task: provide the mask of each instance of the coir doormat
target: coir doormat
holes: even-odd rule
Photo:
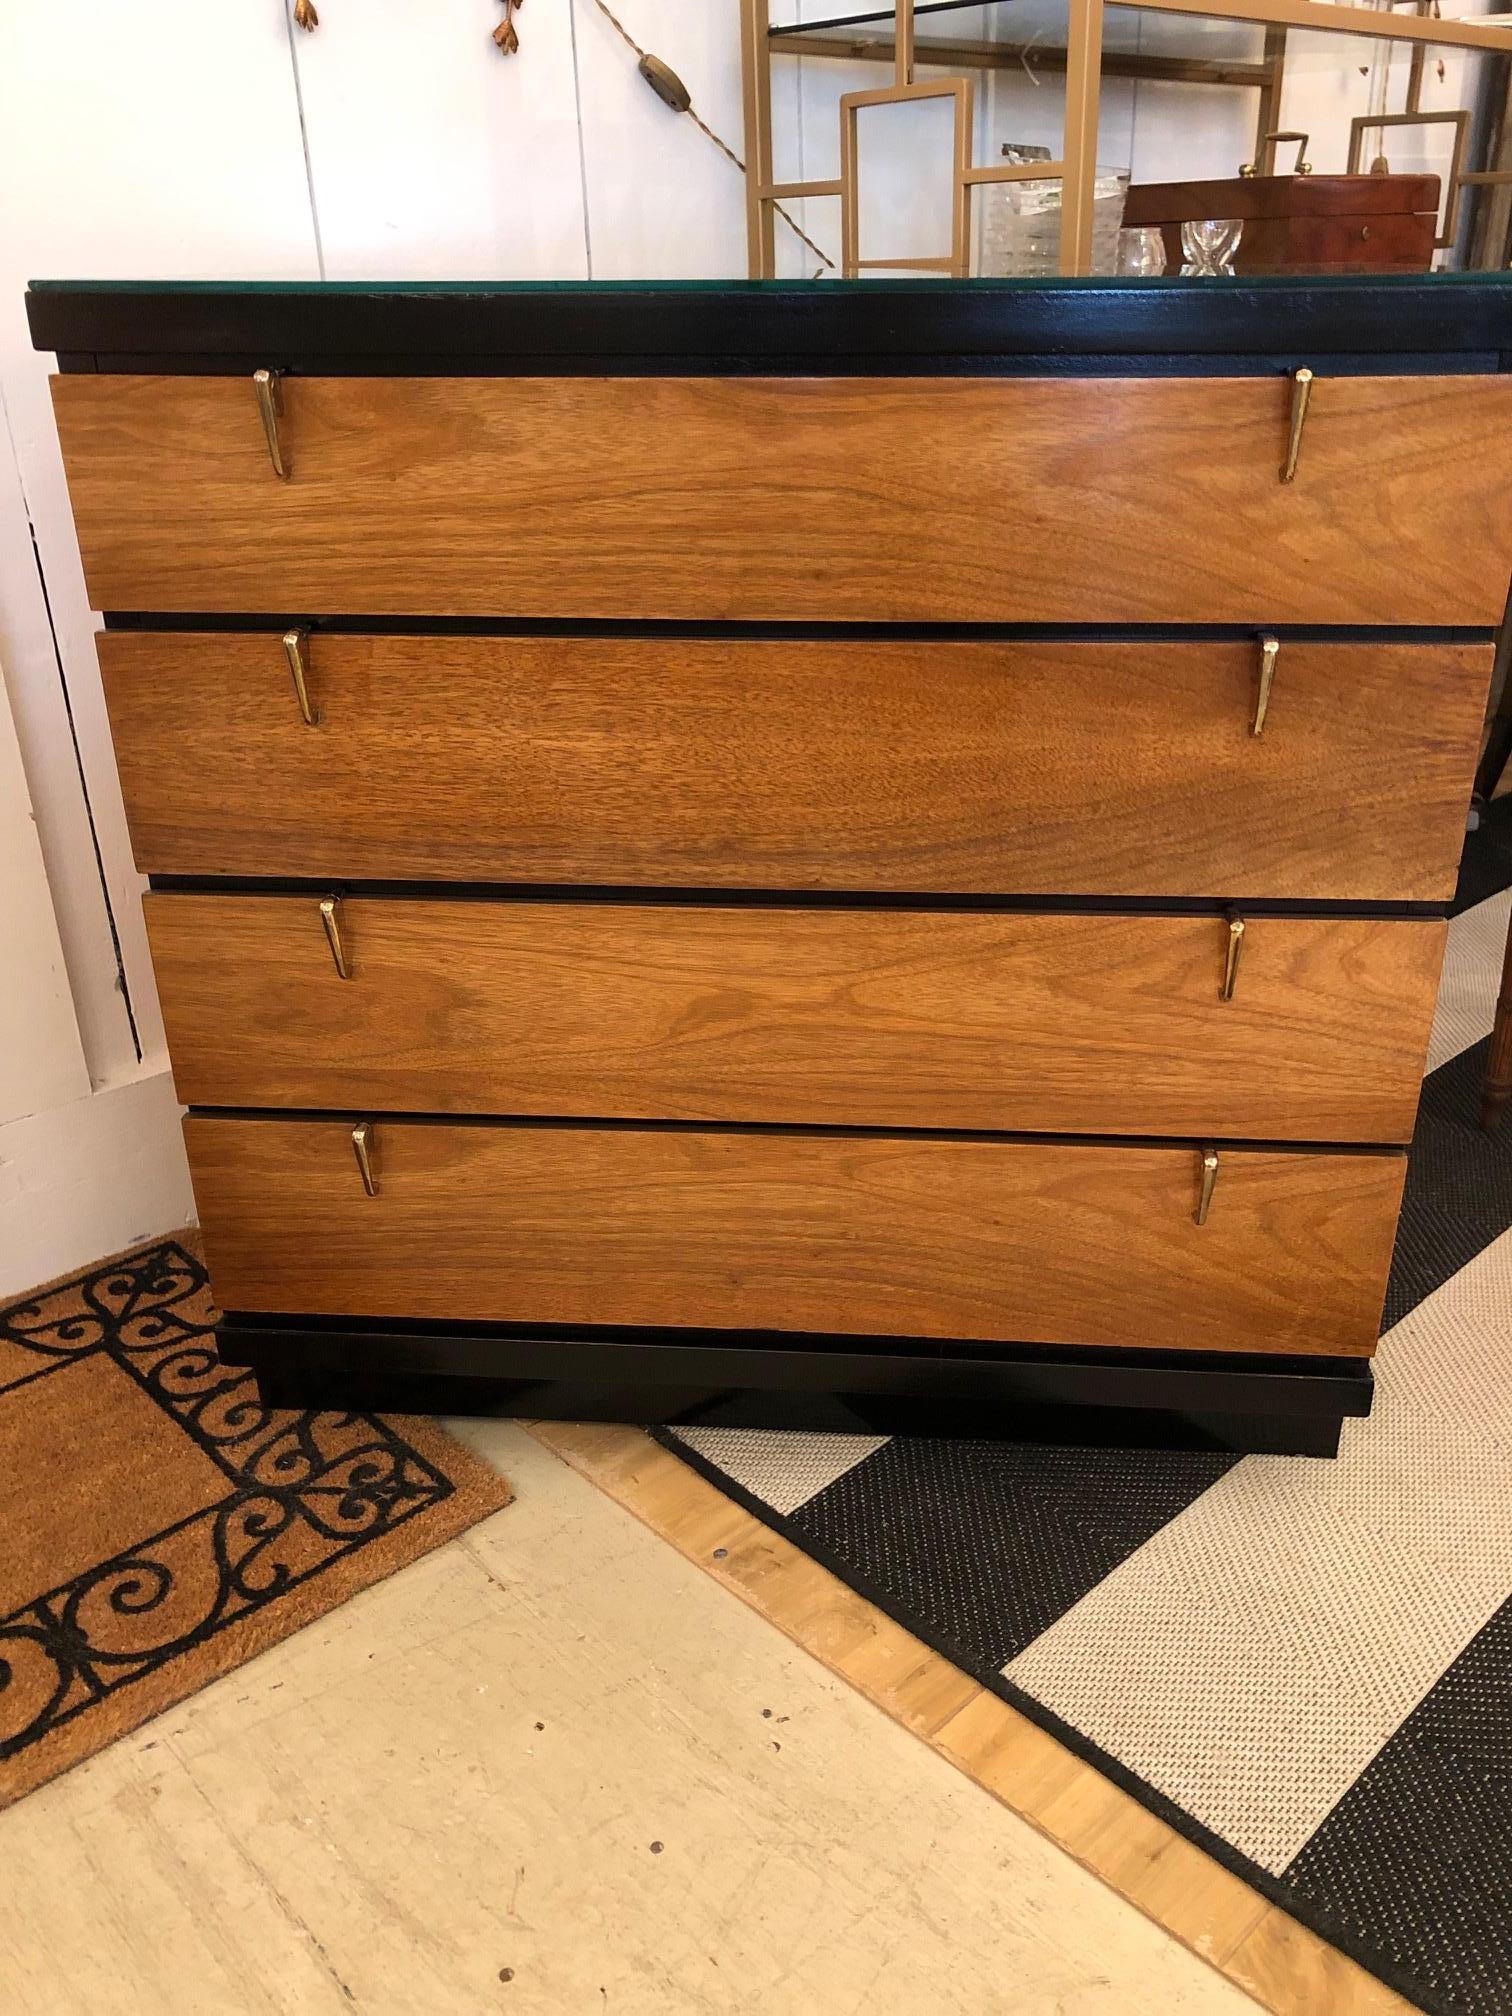
[[[197,1259],[178,1243],[160,1243],[0,1311],[0,1806],[7,1804],[509,1502],[505,1480],[441,1430],[413,1419],[263,1408],[250,1373],[217,1362],[207,1279]]]

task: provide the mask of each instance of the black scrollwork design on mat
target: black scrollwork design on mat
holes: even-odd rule
[[[224,1497],[0,1617],[0,1762],[14,1756],[105,1696],[149,1674],[451,1494],[452,1483],[385,1422],[372,1416],[266,1407],[249,1372],[221,1364],[215,1351],[208,1281],[196,1258],[168,1242],[0,1312],[0,1407],[8,1390],[97,1351],[132,1378],[226,1476]]]

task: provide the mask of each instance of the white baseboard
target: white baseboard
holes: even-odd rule
[[[0,1299],[21,1295],[34,1285],[78,1269],[142,1240],[179,1230],[194,1222],[193,1198],[180,1132],[180,1106],[166,1068],[141,1078],[103,1089],[67,1105],[0,1125]]]

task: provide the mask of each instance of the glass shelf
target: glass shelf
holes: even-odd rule
[[[925,0],[915,8],[915,34],[921,62],[931,61],[925,51],[940,50],[940,60],[970,68],[973,57],[980,61],[1017,61],[1015,52],[1027,48],[1064,51],[1069,13],[1063,0]],[[1103,16],[1104,57],[1259,68],[1264,59],[1265,29],[1257,24],[1205,16],[1154,13],[1114,1]],[[895,28],[892,7],[846,12],[841,4],[819,16],[812,6],[803,10],[810,18],[800,19],[796,0],[774,0],[769,34],[780,52],[796,53],[796,42],[839,54],[890,42]]]

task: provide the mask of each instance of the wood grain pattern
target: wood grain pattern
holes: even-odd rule
[[[1438,235],[1437,210],[1415,215],[1311,216],[1263,218],[1245,225],[1243,241],[1234,268],[1241,277],[1313,274],[1381,273],[1426,274],[1430,269]],[[1183,258],[1179,225],[1169,224],[1161,228],[1169,269],[1178,272]]]
[[[1134,228],[1219,216],[1239,218],[1247,224],[1266,219],[1386,217],[1436,212],[1442,188],[1438,175],[1401,173],[1358,175],[1265,173],[1257,175],[1130,184],[1126,198],[1123,223]]]
[[[378,1195],[366,1196],[355,1167],[348,1121],[188,1116],[184,1131],[217,1302],[228,1310],[502,1321],[706,1326],[1095,1345],[1365,1355],[1374,1349],[1405,1162],[1396,1155],[1226,1151],[1208,1224],[1194,1224],[1200,1157],[1189,1148],[871,1135],[798,1134],[384,1121],[375,1128]]]
[[[1219,998],[1229,928],[1221,917],[1094,916],[366,898],[343,899],[340,928],[352,978],[338,977],[312,896],[148,894],[145,908],[179,1096],[190,1105],[680,1119],[1376,1142],[1406,1141],[1412,1130],[1446,927],[1441,922],[1260,917],[1248,922],[1234,999]]]
[[[1394,271],[1426,273],[1430,268],[1438,229],[1440,182],[1436,175],[1260,175],[1212,180],[1131,185],[1123,219],[1127,226],[1161,226],[1169,271],[1180,271],[1180,224],[1185,220],[1221,217],[1241,218],[1245,225],[1234,267],[1240,275]]]
[[[137,865],[150,872],[978,893],[1446,900],[1453,890],[1492,654],[1488,646],[1283,643],[1264,736],[1250,735],[1259,646],[1243,643],[847,641],[314,636],[307,653],[319,727],[303,725],[277,636],[116,633],[100,638],[102,668]]]
[[[1512,488],[1490,444],[1512,433],[1512,380],[1497,375],[1318,379],[1297,483],[1279,484],[1291,394],[1286,379],[673,378],[291,378],[283,388],[290,482],[273,477],[249,378],[80,375],[52,381],[90,599],[96,608],[714,619],[1497,623],[1512,563]]]

